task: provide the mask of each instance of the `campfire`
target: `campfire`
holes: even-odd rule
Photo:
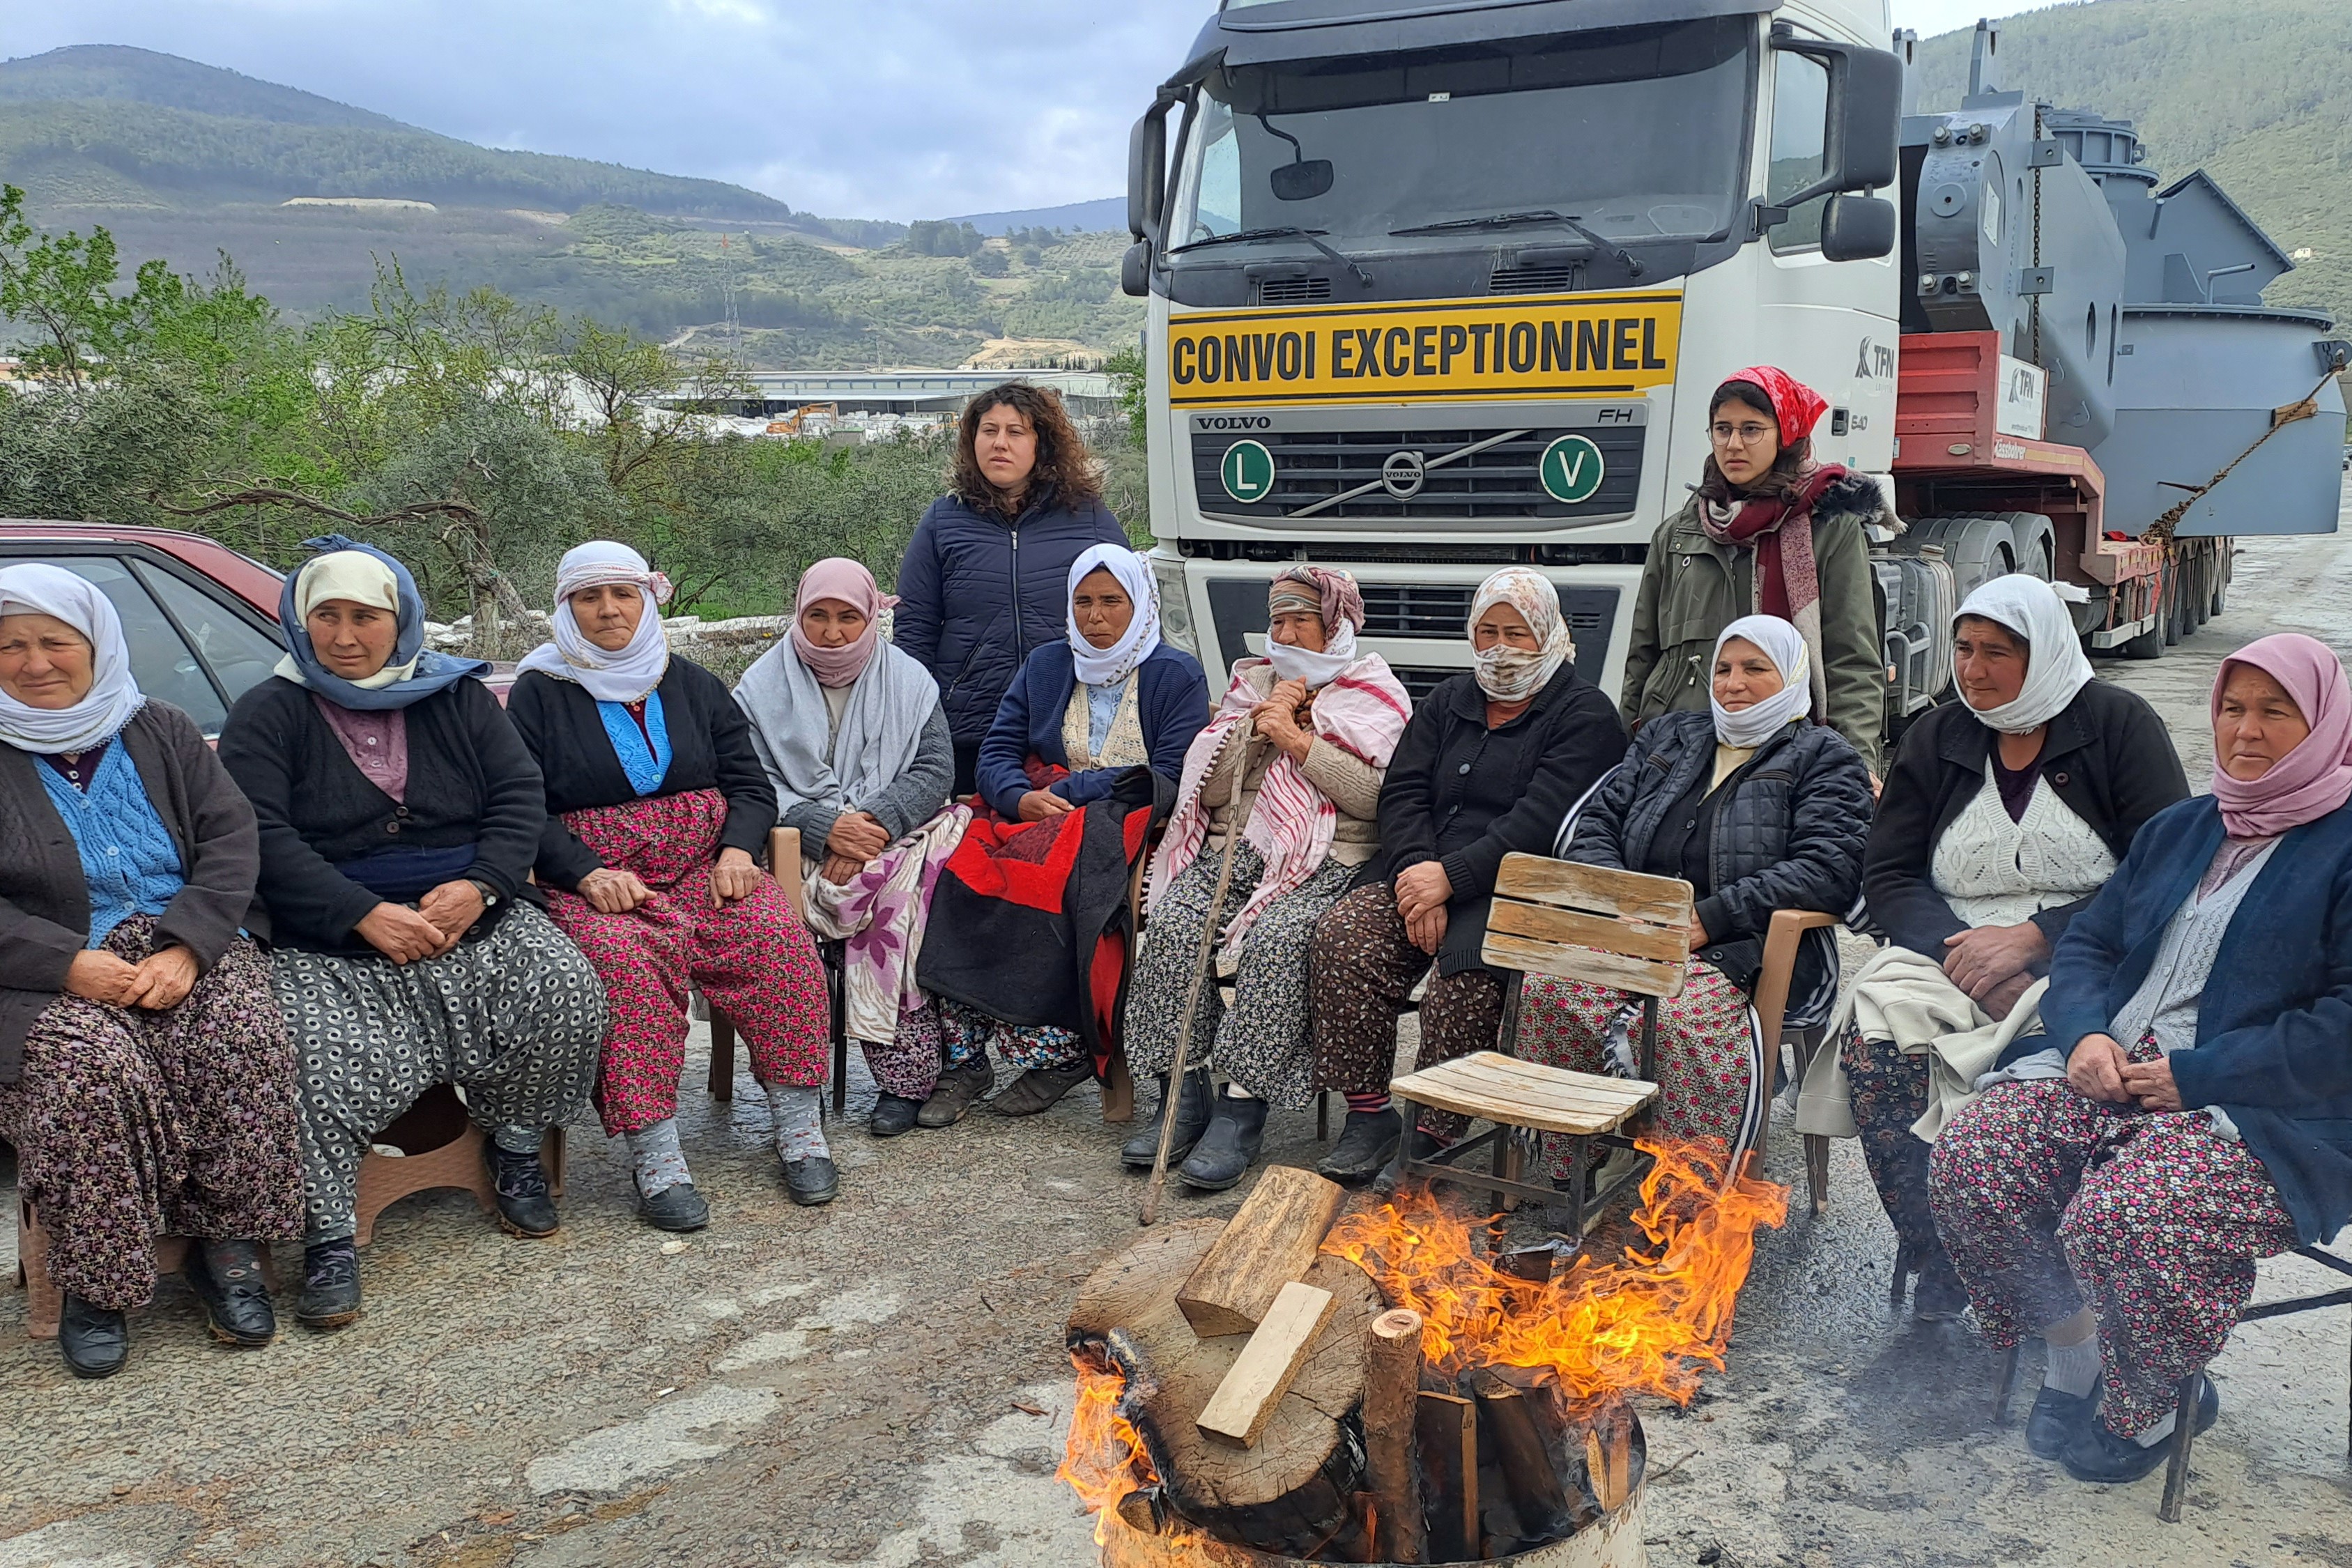
[[[1630,1394],[1688,1401],[1705,1367],[1720,1369],[1758,1227],[1785,1218],[1785,1190],[1744,1174],[1725,1183],[1720,1156],[1704,1148],[1643,1142],[1654,1160],[1633,1220],[1644,1238],[1602,1258],[1563,1243],[1490,1253],[1486,1224],[1446,1211],[1426,1188],[1339,1217],[1340,1190],[1305,1171],[1270,1169],[1231,1223],[1201,1219],[1152,1228],[1087,1281],[1068,1326],[1079,1391],[1061,1475],[1093,1512],[1104,1568],[1237,1568],[1273,1562],[1441,1563],[1494,1560],[1625,1566],[1642,1562],[1640,1504],[1646,1448]]]

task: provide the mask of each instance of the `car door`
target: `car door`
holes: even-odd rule
[[[116,548],[84,551],[47,542],[27,542],[0,556],[0,563],[41,562],[79,574],[106,593],[121,620],[135,678],[144,694],[184,710],[208,738],[216,738],[234,700],[269,674],[282,650],[252,613],[229,604],[226,593],[142,551]]]

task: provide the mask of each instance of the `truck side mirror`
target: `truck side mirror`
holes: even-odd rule
[[[1776,23],[1771,36],[1771,48],[1801,54],[1822,62],[1830,77],[1822,176],[1811,184],[1779,198],[1775,205],[1789,210],[1823,194],[1862,191],[1890,186],[1897,180],[1904,66],[1895,53],[1796,34],[1787,23]]]
[[[1822,216],[1820,237],[1822,255],[1831,262],[1881,258],[1892,254],[1896,245],[1898,216],[1895,204],[1885,198],[1866,195],[1841,194],[1828,197]]]
[[[1151,241],[1138,238],[1124,254],[1121,264],[1121,289],[1127,296],[1141,298],[1149,294],[1153,252]]]
[[[1128,225],[1132,237],[1140,242],[1159,239],[1165,205],[1167,146],[1166,119],[1172,101],[1163,97],[1136,122],[1130,135],[1128,177]]]

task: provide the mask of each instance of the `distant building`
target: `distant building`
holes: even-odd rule
[[[1103,373],[1053,370],[915,370],[870,372],[755,372],[743,376],[753,395],[724,404],[725,411],[749,418],[772,418],[814,405],[831,405],[838,414],[958,415],[971,396],[1010,380],[1026,381],[1059,391],[1074,416],[1104,416],[1117,412],[1117,393],[1111,378]],[[689,388],[653,401],[673,406],[694,401]]]

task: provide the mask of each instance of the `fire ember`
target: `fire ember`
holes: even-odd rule
[[[1272,1173],[1232,1222],[1193,1220],[1149,1231],[1087,1282],[1069,1325],[1079,1394],[1061,1475],[1092,1512],[1105,1568],[1231,1568],[1271,1563],[1447,1563],[1517,1557],[1528,1563],[1638,1564],[1643,1436],[1625,1396],[1639,1392],[1686,1403],[1706,1366],[1720,1370],[1758,1226],[1785,1218],[1785,1190],[1743,1174],[1725,1183],[1720,1157],[1706,1149],[1643,1142],[1654,1161],[1633,1219],[1644,1238],[1605,1258],[1544,1247],[1490,1258],[1475,1247],[1486,1226],[1447,1214],[1425,1189],[1333,1221],[1337,1197],[1307,1173]]]

